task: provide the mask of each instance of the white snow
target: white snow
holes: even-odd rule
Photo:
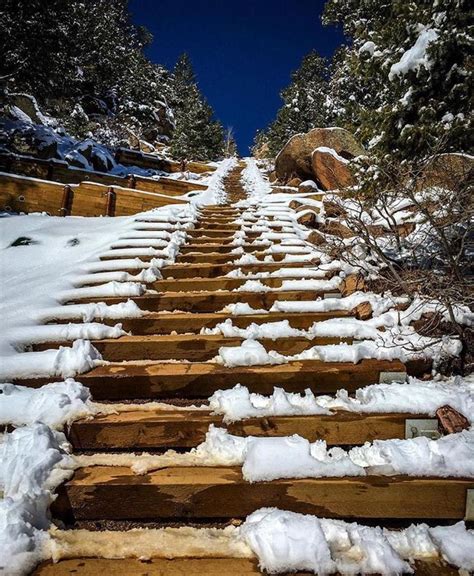
[[[2,301],[0,308],[3,332],[0,336],[0,379],[7,380],[18,377],[58,376],[69,377],[94,366],[100,356],[85,339],[94,338],[117,337],[123,334],[119,327],[93,325],[75,326],[38,326],[45,322],[64,319],[90,321],[94,319],[136,317],[143,314],[132,301],[108,307],[104,303],[61,305],[72,300],[117,296],[125,298],[142,295],[146,289],[143,283],[130,280],[124,269],[131,268],[142,269],[136,280],[149,283],[159,277],[159,267],[173,261],[186,236],[179,228],[192,227],[198,211],[191,205],[172,205],[135,216],[112,218],[51,217],[46,215],[10,216],[3,218],[1,224],[0,266],[2,270]],[[157,251],[151,247],[109,250],[112,245],[126,235],[140,236],[142,227],[149,229],[164,227],[170,230],[166,249],[158,251],[167,259],[152,259],[149,264],[126,258],[99,262],[99,257],[109,253],[115,256],[142,253],[156,255]],[[75,340],[71,348],[38,352],[23,351],[25,345],[41,341],[57,341]],[[89,283],[94,272],[115,274],[112,278],[105,276],[104,281],[83,287],[84,280]]]
[[[427,49],[432,42],[436,41],[438,37],[438,33],[435,29],[419,25],[419,35],[414,45],[406,51],[398,62],[392,65],[389,74],[389,79],[392,80],[399,75],[404,75],[411,70],[418,70],[422,66],[426,68],[430,68],[430,62],[427,53]]]
[[[283,437],[243,437],[231,435],[226,430],[210,425],[205,441],[189,452],[181,453],[171,450],[161,454],[134,453],[78,455],[73,458],[77,466],[129,466],[137,474],[145,474],[152,470],[176,466],[241,466],[244,479],[249,482],[258,482],[282,479],[379,475],[383,476],[400,475],[419,477],[474,477],[474,433],[473,429],[431,440],[425,437],[407,439],[377,440],[346,451],[338,447],[328,448],[324,439],[312,442],[298,435]]]
[[[39,561],[47,558],[46,546],[48,537],[47,531],[50,521],[47,510],[54,497],[53,492],[58,485],[71,476],[75,465],[68,451],[68,445],[63,434],[52,430],[43,424],[38,423],[28,427],[18,428],[11,433],[4,435],[0,447],[0,491],[3,491],[3,498],[0,503],[0,571],[7,576],[19,576],[29,573]]]
[[[335,158],[338,161],[344,164],[349,164],[349,160],[341,156],[333,149],[328,147],[322,146],[316,148],[313,152],[319,152],[327,154],[329,154]]]
[[[315,396],[309,388],[302,394],[285,392],[282,388],[275,388],[271,397],[249,392],[245,386],[237,385],[234,388],[216,391],[209,399],[209,405],[213,412],[222,415],[225,423],[252,417],[328,414],[342,410],[360,413],[408,413],[434,416],[437,409],[445,405],[449,405],[464,415],[469,421],[474,423],[474,379],[457,377],[442,381],[424,381],[411,377],[405,382],[395,382],[388,384],[375,384],[358,389],[352,398],[345,389],[338,390],[334,396]]]
[[[0,426],[11,425],[18,427],[25,425],[32,425],[38,422],[42,422],[52,428],[60,430],[67,424],[81,417],[89,416],[95,413],[96,409],[91,400],[89,389],[72,379],[68,379],[63,382],[58,382],[45,385],[37,389],[11,384],[0,384]]]
[[[241,180],[243,188],[246,190],[247,194],[254,199],[257,197],[261,197],[271,193],[271,185],[263,178],[262,174],[258,168],[254,158],[245,158],[245,167],[241,174]]]
[[[229,158],[220,162],[218,168],[213,173],[207,182],[208,189],[189,198],[190,201],[198,206],[209,204],[224,204],[227,196],[224,187],[224,179],[228,174],[237,164],[237,158]]]
[[[455,566],[468,571],[472,570],[474,563],[474,531],[467,530],[463,521],[451,526],[431,528],[425,524],[413,525],[401,530],[389,530],[336,520],[327,519],[271,508],[262,508],[249,516],[240,528],[241,535],[258,558],[260,568],[270,573],[293,572],[305,570],[320,574],[338,573],[343,575],[368,574],[376,573],[385,576],[392,576],[412,572],[409,562],[416,560],[437,559],[438,554]]]

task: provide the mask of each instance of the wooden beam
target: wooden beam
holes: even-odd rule
[[[314,300],[328,293],[339,295],[340,291],[327,291],[329,292],[296,290],[264,292],[226,291],[181,292],[164,292],[160,294],[149,293],[142,296],[133,297],[134,302],[143,310],[154,311],[171,311],[176,310],[194,312],[216,312],[230,304],[244,302],[257,309],[269,309],[276,301],[299,301]],[[110,305],[127,301],[129,297],[109,297],[105,298],[89,298],[81,299],[79,303],[104,302]]]
[[[202,263],[198,267],[194,264],[184,263],[176,263],[160,269],[164,279],[173,278],[194,278],[198,277],[213,278],[218,276],[222,276],[238,268],[245,274],[263,272],[272,272],[284,268],[299,268],[308,266],[315,267],[313,263],[277,262],[272,263],[250,264],[243,265]]]
[[[222,346],[240,346],[244,340],[243,338],[218,335],[181,334],[179,335],[125,336],[115,339],[96,340],[91,343],[99,350],[105,361],[150,360],[186,360],[194,362],[205,362],[215,357]],[[258,340],[268,351],[273,350],[285,355],[294,355],[317,345],[327,345],[352,342],[352,338],[332,337],[318,337],[311,340],[303,337],[270,339],[264,338]],[[47,343],[40,348],[51,348],[51,344]],[[63,341],[61,345],[67,345]]]
[[[240,287],[246,283],[248,279],[243,278],[220,277],[211,279],[195,277],[197,278],[175,279],[171,279],[161,280],[148,284],[149,288],[162,292],[173,291],[173,292],[190,291],[188,292],[197,291],[234,290]],[[284,280],[298,280],[301,276],[295,277],[286,276],[281,277],[257,278],[262,284],[271,288],[280,288]]]
[[[376,476],[333,478],[287,479],[264,482],[247,483],[243,478],[240,467],[172,467],[155,471],[144,475],[136,475],[127,467],[96,466],[79,469],[71,480],[60,488],[58,500],[53,505],[53,515],[60,518],[72,515],[75,520],[143,520],[201,518],[244,518],[259,508],[276,506],[283,509],[328,518],[355,519],[360,522],[366,519],[460,520],[464,518],[467,490],[474,488],[474,480],[463,478],[422,478],[402,476]]]
[[[95,558],[78,558],[63,559],[56,563],[48,562],[42,562],[31,576],[95,576],[102,574],[109,576],[237,576],[259,576],[265,574],[258,566],[258,559],[236,558],[177,558],[173,559],[157,558],[142,560],[134,558],[117,558],[113,559]],[[438,559],[417,561],[412,564],[414,576],[459,576],[458,569],[450,566]],[[315,576],[308,572],[298,571],[295,576]]]
[[[163,410],[136,410],[114,414],[100,415],[93,418],[75,421],[71,426],[68,435],[70,441],[75,449],[93,451],[137,449],[192,448],[204,441],[206,433],[211,424],[228,429],[229,433],[240,436],[289,436],[297,434],[313,442],[319,439],[325,440],[328,445],[351,446],[378,439],[405,438],[405,420],[413,418],[427,418],[427,416],[401,413],[361,414],[344,411],[337,411],[332,415],[254,417],[231,423],[223,423],[222,416],[213,414],[209,410],[203,411],[175,409]]]
[[[91,390],[92,396],[97,400],[120,400],[134,398],[207,398],[217,390],[234,386],[239,383],[248,387],[253,392],[271,394],[275,386],[282,386],[288,392],[303,392],[307,387],[317,394],[332,394],[344,387],[349,393],[369,384],[378,383],[381,372],[405,372],[405,365],[398,361],[363,360],[357,364],[315,361],[288,362],[287,364],[229,368],[215,363],[176,363],[142,362],[112,363],[98,367],[80,376],[80,381]],[[36,388],[50,381],[49,377],[34,379],[16,379],[16,383]],[[422,369],[419,365],[416,374]]]
[[[260,324],[268,322],[275,322],[287,320],[292,328],[307,329],[314,323],[334,318],[350,317],[351,313],[347,311],[334,311],[332,312],[310,313],[285,313],[273,312],[266,314],[239,315],[233,316],[228,313],[173,313],[169,314],[163,313],[151,313],[138,318],[120,319],[124,330],[137,335],[147,335],[169,334],[173,331],[180,333],[197,333],[203,328],[212,328],[230,318],[234,326],[245,328],[254,323]],[[115,324],[117,319],[103,321],[106,323]]]

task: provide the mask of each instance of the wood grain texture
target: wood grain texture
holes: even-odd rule
[[[62,560],[55,564],[48,562],[43,563],[33,572],[32,576],[95,576],[102,574],[109,576],[248,576],[256,576],[266,574],[259,569],[257,559],[215,558],[182,558],[172,559],[154,558],[149,560],[125,559],[72,558],[73,559]],[[439,560],[425,561],[417,561],[412,564],[415,576],[459,576],[459,571]],[[315,576],[307,572],[297,571],[297,576]],[[291,576],[282,574],[279,576]]]
[[[287,364],[229,368],[214,363],[176,363],[142,362],[114,363],[96,368],[81,376],[81,382],[90,389],[95,400],[120,400],[134,398],[201,398],[210,396],[219,389],[232,387],[239,383],[246,386],[253,392],[264,394],[271,394],[275,386],[281,386],[288,392],[303,392],[308,387],[316,394],[332,394],[343,387],[350,393],[362,387],[379,381],[380,372],[405,372],[405,366],[398,361],[364,360],[357,364],[349,363],[326,363],[319,361],[288,362]],[[47,382],[45,378],[19,379],[16,383],[34,387],[38,387]]]
[[[96,466],[79,469],[71,480],[63,486],[54,505],[55,515],[72,514],[76,520],[108,519],[113,520],[135,520],[201,518],[243,518],[262,507],[275,507],[326,518],[363,519],[440,519],[458,520],[463,518],[465,513],[466,491],[474,488],[474,479],[413,478],[402,476],[389,477],[385,476],[277,480],[270,482],[247,483],[243,478],[240,467],[184,467],[168,468],[137,476],[127,467]]]
[[[352,446],[376,439],[405,438],[405,422],[407,418],[426,418],[426,415],[399,414],[388,413],[380,414],[362,414],[340,411],[330,415],[255,417],[227,424],[223,423],[222,416],[213,414],[209,411],[181,410],[159,410],[151,411],[137,410],[107,415],[76,421],[71,425],[68,436],[74,448],[82,450],[97,451],[120,449],[190,448],[196,446],[203,441],[210,425],[227,428],[229,433],[240,436],[288,436],[297,434],[313,442],[319,439],[325,440],[328,445]]]

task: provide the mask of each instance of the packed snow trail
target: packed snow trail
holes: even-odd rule
[[[431,367],[431,359],[455,352],[455,342],[427,342],[422,355],[392,347],[390,337],[409,344],[416,335],[409,322],[417,313],[408,309],[404,321],[397,309],[405,300],[366,292],[351,268],[329,260],[312,242],[312,231],[299,223],[297,211],[288,205],[297,197],[321,207],[322,193],[290,194],[272,189],[252,159],[238,166],[232,160],[216,174],[201,202],[176,214],[144,213],[128,222],[118,236],[97,249],[97,260],[82,266],[73,283],[58,291],[57,302],[45,301],[29,334],[22,326],[12,326],[9,337],[18,349],[7,367],[13,383],[4,385],[0,401],[0,422],[20,427],[4,441],[4,518],[15,518],[14,529],[0,523],[0,544],[11,551],[7,574],[22,574],[43,559],[35,575],[57,576],[73,572],[79,576],[119,570],[131,575],[147,573],[202,573],[257,574],[304,570],[324,574],[431,572],[451,574],[447,563],[470,571],[474,565],[474,534],[464,526],[467,492],[474,489],[469,455],[474,451],[472,431],[438,437],[436,415],[448,403],[470,424],[474,419],[474,385],[472,380],[424,381],[406,375],[423,376]],[[405,438],[417,421],[431,417],[433,438]],[[65,529],[47,529],[47,505]],[[38,495],[33,524],[28,524],[31,491]],[[49,457],[46,461],[33,455],[38,444]],[[419,523],[399,532],[389,528],[414,521]],[[61,346],[89,362],[74,362]],[[22,357],[29,359],[23,372],[16,372]],[[34,350],[18,351],[23,344],[34,344]],[[69,446],[60,431],[66,423]],[[365,519],[384,528],[364,526]],[[54,383],[58,376],[76,378]]]

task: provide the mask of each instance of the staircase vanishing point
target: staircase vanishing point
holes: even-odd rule
[[[239,345],[240,338],[200,335],[202,327],[212,327],[232,316],[220,310],[229,303],[246,302],[255,308],[268,309],[275,300],[310,300],[322,294],[307,291],[249,292],[235,291],[245,280],[224,276],[239,266],[244,273],[270,271],[295,264],[266,263],[235,266],[231,243],[234,232],[241,227],[234,222],[242,211],[233,204],[247,196],[240,186],[241,167],[234,169],[226,179],[228,204],[205,207],[175,263],[162,269],[163,279],[148,286],[157,291],[134,299],[140,307],[152,312],[141,318],[123,320],[123,327],[132,334],[118,339],[92,342],[110,364],[95,369],[78,379],[91,389],[94,400],[119,402],[165,400],[180,405],[181,410],[139,410],[118,413],[75,422],[68,433],[76,453],[148,451],[156,454],[170,447],[182,452],[201,443],[210,424],[222,425],[221,417],[212,414],[210,410],[194,411],[185,407],[205,401],[213,391],[240,383],[253,391],[269,395],[277,385],[288,391],[303,392],[306,387],[324,395],[345,387],[349,392],[408,369],[400,362],[368,360],[357,363],[291,362],[285,365],[229,368],[205,362],[215,356],[222,345]],[[461,479],[398,477],[365,477],[282,480],[249,484],[243,480],[239,467],[182,467],[166,468],[137,476],[127,467],[96,466],[81,468],[61,489],[51,511],[66,530],[115,531],[141,527],[184,526],[222,526],[238,522],[260,507],[275,507],[325,517],[396,527],[419,521],[443,523],[464,518],[466,492],[474,483]],[[238,435],[301,435],[312,441],[323,437],[329,445],[352,446],[379,438],[405,438],[406,420],[417,416],[405,414],[358,414],[341,412],[333,416],[295,416],[252,418],[228,425],[229,432]],[[260,575],[256,559],[228,557],[208,558],[197,555],[192,558],[114,559],[74,557],[55,563],[45,562],[33,573],[37,576],[91,576],[96,574],[142,576],[190,574]],[[307,328],[317,321],[354,314],[338,311],[329,313],[277,313],[233,316],[232,321],[239,326],[287,319],[294,328]],[[314,345],[340,342],[340,338],[283,338],[272,341],[261,340],[264,347],[293,355]],[[416,574],[452,575],[459,573],[443,563],[416,563]],[[243,250],[259,255],[258,246],[246,243]],[[275,278],[263,281],[277,287],[281,279]],[[107,303],[119,302],[120,298],[108,298]],[[141,238],[139,225],[134,237]],[[42,381],[32,381],[28,384],[38,386]]]

